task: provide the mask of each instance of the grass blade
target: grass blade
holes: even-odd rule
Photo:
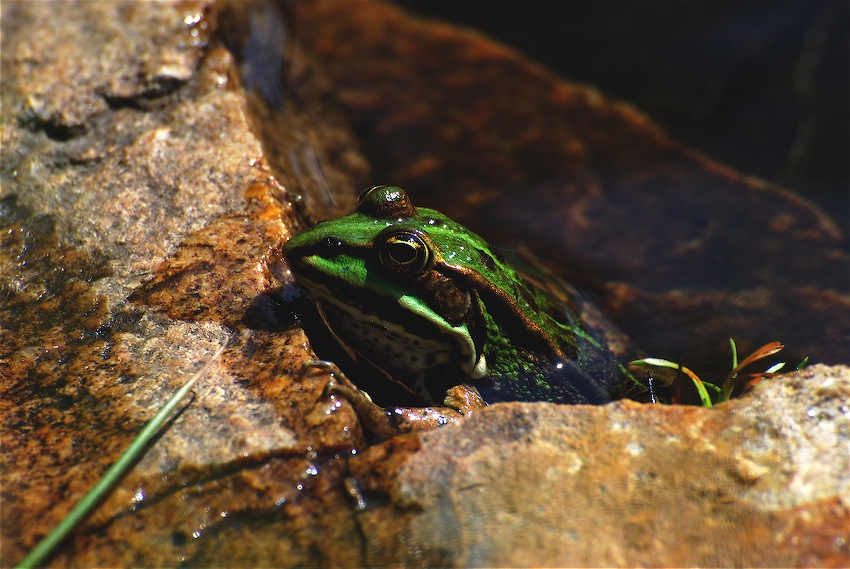
[[[719,401],[726,401],[730,399],[736,384],[736,378],[741,371],[752,363],[775,354],[782,350],[784,346],[779,342],[771,342],[759,348],[748,356],[731,370],[724,381]]]
[[[30,568],[44,565],[47,558],[55,548],[93,508],[103,498],[108,494],[112,487],[143,452],[145,447],[156,434],[172,412],[194,385],[210,368],[227,345],[223,345],[219,347],[212,357],[175,393],[139,433],[130,445],[95,485],[71,510],[59,524],[31,550],[29,554],[16,565],[20,568]]]
[[[687,375],[692,381],[696,389],[703,406],[708,407],[712,407],[712,402],[705,385],[701,379],[690,369],[679,364],[671,361],[659,358],[644,358],[638,360],[632,361],[631,364],[638,365],[647,365],[675,369]]]

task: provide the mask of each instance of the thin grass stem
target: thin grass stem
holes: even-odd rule
[[[51,553],[109,492],[115,484],[144,451],[146,446],[157,433],[172,412],[200,378],[206,373],[227,346],[222,344],[208,361],[162,406],[159,411],[144,427],[130,445],[87,494],[78,502],[58,525],[34,547],[16,566],[21,569],[42,566]]]

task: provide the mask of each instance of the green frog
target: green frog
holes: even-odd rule
[[[525,278],[481,237],[433,209],[415,208],[405,191],[396,186],[375,186],[361,194],[354,214],[319,223],[289,240],[282,250],[298,286],[315,304],[322,321],[351,362],[365,363],[372,370],[401,385],[429,407],[378,407],[331,363],[318,364],[335,373],[327,391],[348,398],[369,430],[381,437],[450,423],[488,404],[504,401],[543,401],[572,404],[605,404],[638,382],[610,351],[605,332],[588,324],[579,295],[569,294],[556,298],[540,284]]]

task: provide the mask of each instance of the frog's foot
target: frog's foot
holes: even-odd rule
[[[464,384],[451,387],[447,392],[443,403],[448,408],[456,410],[464,416],[470,416],[473,411],[488,406],[475,386]]]
[[[408,432],[430,430],[459,420],[472,414],[474,410],[482,408],[487,405],[476,388],[469,385],[459,385],[451,387],[447,392],[443,407],[428,407],[414,408],[400,407],[382,409],[390,419],[392,435]]]
[[[322,397],[339,396],[348,401],[353,407],[365,430],[379,440],[385,440],[400,434],[428,430],[456,421],[470,414],[474,410],[486,405],[475,387],[462,385],[453,387],[448,391],[444,403],[447,407],[423,407],[419,408],[399,407],[383,408],[375,404],[367,394],[359,389],[331,362],[315,360],[305,363],[305,367],[322,370],[333,377],[325,386]]]

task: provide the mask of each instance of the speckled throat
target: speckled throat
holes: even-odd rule
[[[421,388],[416,388],[414,384],[421,384],[423,376],[430,370],[451,369],[471,379],[482,376],[481,339],[476,343],[466,321],[448,328],[421,306],[421,299],[408,297],[382,297],[365,288],[358,291],[334,288],[335,280],[326,276],[322,285],[303,277],[298,281],[309,297],[315,301],[323,321],[338,343],[355,358],[362,358],[423,398],[430,399]]]

